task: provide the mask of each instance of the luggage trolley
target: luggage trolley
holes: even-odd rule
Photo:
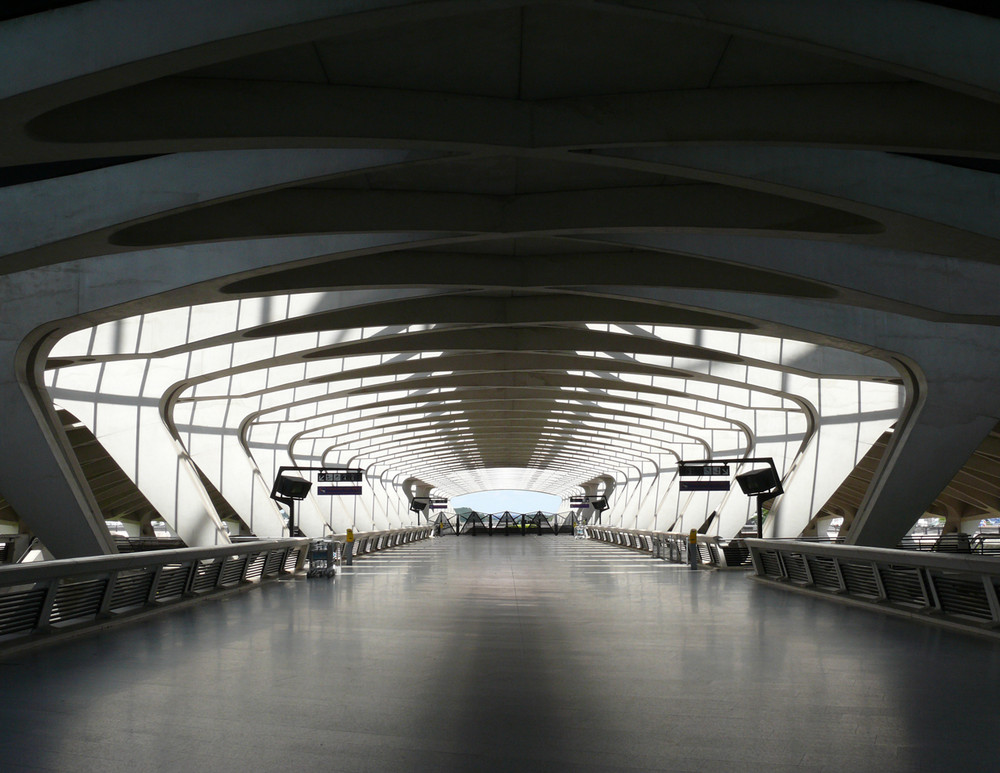
[[[308,555],[309,567],[306,574],[307,578],[322,577],[335,577],[336,550],[337,546],[335,541],[327,539],[328,540],[313,540],[310,544]]]

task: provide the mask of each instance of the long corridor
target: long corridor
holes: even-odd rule
[[[333,580],[297,578],[2,660],[2,771],[636,771],[982,771],[998,769],[1000,648],[992,642],[760,586],[739,573],[692,571],[616,547],[564,537],[436,538],[361,560]]]

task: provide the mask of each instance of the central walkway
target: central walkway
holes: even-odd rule
[[[14,771],[844,771],[997,770],[998,764],[1000,645],[758,585],[741,573],[693,572],[630,551],[562,536],[439,538],[361,560],[333,581],[296,579],[2,660],[0,770]]]

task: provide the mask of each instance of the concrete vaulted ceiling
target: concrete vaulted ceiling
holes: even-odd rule
[[[370,528],[402,523],[407,495],[451,496],[490,486],[535,488],[562,495],[617,491],[612,516],[625,525],[700,524],[713,509],[733,534],[746,518],[745,501],[678,497],[674,478],[678,459],[773,455],[790,490],[771,521],[777,535],[801,532],[874,445],[887,447],[864,495],[837,499],[856,543],[891,544],[927,509],[1000,418],[998,163],[1000,159],[1000,21],[931,3],[804,0],[794,3],[591,0],[331,3],[313,0],[127,4],[96,0],[0,21],[0,273],[6,365],[1,388],[12,438],[0,451],[0,494],[55,555],[111,551],[104,516],[54,411],[62,407],[81,422],[168,523],[190,544],[224,540],[218,496],[258,535],[282,528],[265,491],[280,464],[359,466],[367,471],[371,500],[314,503],[302,513],[306,531],[357,523],[359,506]],[[951,506],[993,512],[981,499]]]

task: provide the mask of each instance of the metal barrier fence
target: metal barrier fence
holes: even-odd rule
[[[990,631],[1000,625],[1000,563],[994,559],[966,555],[925,553],[901,550],[774,540],[747,539],[756,577],[776,584],[805,589],[869,605],[875,608],[944,623],[969,630]]]
[[[206,596],[251,583],[258,583],[303,569],[309,539],[297,539],[261,540],[208,548],[189,548],[49,561],[0,567],[0,647],[53,634],[101,624],[114,619],[193,598]]]
[[[675,563],[689,563],[689,534],[633,530],[614,527],[596,526],[586,526],[587,533],[590,538],[611,544],[647,552],[655,557]],[[698,560],[700,564],[723,568],[749,568],[751,564],[749,551],[742,539],[726,540],[716,536],[697,535]]]

